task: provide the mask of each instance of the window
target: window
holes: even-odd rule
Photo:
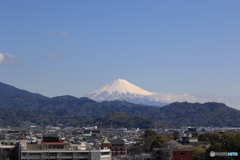
[[[89,154],[86,152],[78,152],[77,155],[80,156],[87,156]]]
[[[73,156],[73,153],[71,152],[64,152],[63,151],[62,156]]]
[[[46,153],[47,156],[57,156],[57,153],[55,152],[49,152],[51,153]]]
[[[39,156],[43,154],[41,153],[29,153],[29,155],[34,156]]]
[[[111,153],[109,152],[102,152],[101,155],[109,155]]]
[[[180,155],[185,155],[185,153],[181,152]]]

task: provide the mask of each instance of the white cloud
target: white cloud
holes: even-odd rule
[[[60,32],[59,35],[61,36],[65,36],[69,34],[65,32],[64,32]]]
[[[4,61],[4,54],[2,53],[0,53],[0,63],[1,65]]]
[[[17,56],[16,55],[8,54],[10,53],[5,53],[5,55],[11,58],[17,58]]]
[[[17,56],[12,54],[6,53],[0,53],[0,64],[5,64],[14,63],[15,60],[17,60]]]
[[[48,55],[47,58],[50,59],[57,59],[64,58],[62,57],[66,54],[64,53],[56,53],[54,54]]]
[[[58,36],[65,36],[69,34],[65,32],[61,32],[56,34],[60,35]],[[57,35],[53,32],[48,32],[49,35]]]
[[[151,101],[160,102],[170,103],[177,102],[188,102],[193,103],[200,102],[198,103],[214,102],[223,103],[230,107],[237,108],[235,109],[240,109],[240,97],[238,96],[219,96],[204,94],[196,94],[192,95],[188,94],[182,94],[164,93],[158,93],[149,96],[145,96]]]
[[[157,102],[161,102],[170,103],[175,102],[194,101],[196,100],[196,97],[188,94],[181,94],[165,93],[156,93],[158,94],[154,94],[148,97],[149,99],[149,100]]]

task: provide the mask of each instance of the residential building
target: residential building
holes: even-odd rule
[[[127,151],[126,147],[124,143],[124,140],[110,140],[112,153],[113,156],[120,155],[127,155]]]
[[[109,149],[102,149],[87,147],[83,144],[79,144],[79,146],[76,144],[71,145],[60,141],[58,137],[45,137],[41,143],[42,144],[34,144],[26,143],[25,139],[20,141],[21,151],[21,160],[28,160],[32,159],[37,160],[49,160],[47,159],[56,160],[107,160],[111,160],[111,150]]]

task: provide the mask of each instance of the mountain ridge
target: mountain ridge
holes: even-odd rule
[[[105,116],[115,112],[121,112],[130,116],[137,115],[149,119],[149,120],[163,124],[179,126],[185,125],[192,126],[220,126],[240,127],[240,111],[236,109],[229,107],[222,103],[211,102],[203,103],[176,102],[162,107],[157,107],[141,104],[136,104],[121,100],[97,102],[85,97],[79,98],[67,95],[50,98],[41,98],[35,97],[34,99],[35,94],[30,92],[26,92],[31,95],[21,97],[21,93],[25,94],[25,91],[10,87],[9,89],[16,89],[20,96],[12,96],[11,92],[3,92],[9,95],[0,96],[0,105],[1,111],[0,118],[0,122],[7,122],[4,124],[9,124],[8,122],[14,123],[14,120],[20,112],[25,115],[23,118],[19,118],[19,122],[29,117],[32,117],[28,119],[31,123],[44,124],[46,125],[54,122],[57,118],[62,117],[66,123],[79,124],[78,120],[84,120],[80,117]],[[2,93],[6,88],[0,88],[0,93]]]
[[[28,91],[19,89],[13,86],[0,82],[0,87],[1,91],[0,89],[1,93],[0,91],[0,97],[10,98],[17,97],[24,97],[39,98],[49,98],[47,97],[37,93],[32,93]]]

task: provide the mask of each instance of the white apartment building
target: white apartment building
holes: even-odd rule
[[[39,144],[27,144],[26,141],[20,141],[21,150],[20,154],[21,160],[111,160],[111,150],[109,149],[103,149],[83,148],[83,144],[79,144],[79,146],[73,145],[75,146],[67,145],[62,142],[47,142]]]

